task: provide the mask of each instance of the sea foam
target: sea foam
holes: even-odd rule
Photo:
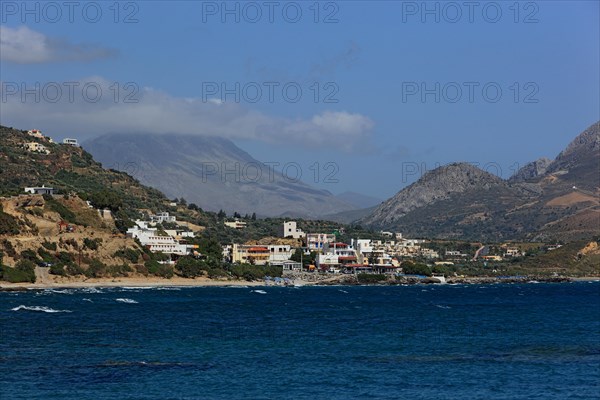
[[[11,311],[19,311],[21,310],[32,311],[50,313],[69,313],[73,311],[67,310],[58,310],[43,306],[29,306],[21,305],[19,306],[11,309]]]
[[[138,302],[132,299],[126,298],[117,298],[116,301],[131,304],[138,304]]]

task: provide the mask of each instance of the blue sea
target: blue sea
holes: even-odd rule
[[[352,399],[600,399],[600,283],[579,282],[556,284],[434,285],[370,287],[157,288],[74,289],[0,293],[0,399],[26,399]]]

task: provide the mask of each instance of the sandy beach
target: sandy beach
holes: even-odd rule
[[[265,286],[264,282],[252,282],[237,280],[216,280],[205,278],[190,279],[175,277],[171,279],[167,279],[154,277],[126,277],[121,278],[107,278],[79,280],[56,280],[33,283],[18,283],[0,282],[0,290],[5,289],[16,289],[20,288],[29,289],[68,288],[107,287],[163,287],[167,286],[196,287],[214,287],[237,286]]]

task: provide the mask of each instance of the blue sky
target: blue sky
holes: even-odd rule
[[[1,124],[23,128],[39,128],[52,136],[86,138],[106,132],[183,132],[227,137],[261,161],[301,164],[305,181],[337,193],[349,190],[386,198],[417,178],[421,172],[452,161],[470,161],[506,177],[518,166],[543,156],[552,158],[581,131],[600,118],[599,2],[593,1],[476,2],[470,11],[462,2],[272,2],[272,20],[265,2],[171,2],[118,2],[118,16],[113,2],[76,3],[71,20],[63,3],[27,3],[29,14],[21,2],[3,2],[0,11],[0,76],[3,93],[0,114]],[[103,88],[102,96],[93,103],[79,89],[89,84]],[[72,101],[67,94],[68,82],[78,82]],[[39,99],[22,93],[23,87],[39,92]],[[298,87],[303,91],[297,102],[292,101]],[[339,169],[324,169],[327,162],[335,163]],[[321,172],[315,180],[314,163],[318,163]],[[56,84],[63,89],[60,95],[54,93]],[[256,101],[257,87],[261,89],[262,97]],[[240,11],[222,15],[225,9]],[[232,92],[224,94],[222,84]],[[269,102],[269,87],[274,88]]]

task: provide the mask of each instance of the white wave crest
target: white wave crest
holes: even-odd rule
[[[103,291],[99,289],[94,287],[89,287],[91,288],[87,288],[81,289],[81,292],[86,293],[93,293],[95,294],[100,293],[104,293]]]
[[[126,298],[117,298],[116,301],[131,304],[138,304],[138,302],[132,299]]]
[[[10,310],[14,311],[18,311],[22,310],[31,311],[41,312],[52,313],[69,313],[73,311],[67,310],[56,310],[48,307],[42,306],[29,306],[21,305]]]

